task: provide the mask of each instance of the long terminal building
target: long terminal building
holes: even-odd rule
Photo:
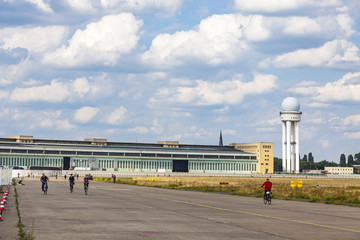
[[[62,140],[55,140],[35,139],[31,136],[13,136],[6,138],[0,138],[0,166],[11,167],[21,167],[25,169],[30,169],[34,167],[55,167],[65,170],[73,169],[100,170],[112,170],[126,172],[179,172],[202,173],[237,173],[241,174],[262,173],[273,173],[273,143],[268,142],[248,143],[235,143],[227,146],[217,145],[196,145],[180,144],[176,141],[162,141],[155,143],[141,143],[109,142],[105,139],[93,138],[82,141]]]

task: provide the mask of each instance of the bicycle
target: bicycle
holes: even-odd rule
[[[271,205],[271,192],[270,191],[266,191],[265,195],[264,196],[264,204],[268,204]]]
[[[88,195],[88,184],[86,183],[84,183],[84,189],[85,195]]]
[[[43,193],[45,195],[47,195],[48,187],[47,181],[46,183],[45,181]]]
[[[70,182],[70,193],[73,193],[73,190],[74,186],[73,188],[74,183],[72,182]]]

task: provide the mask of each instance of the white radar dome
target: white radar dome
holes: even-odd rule
[[[282,103],[282,111],[299,111],[300,107],[300,103],[299,102],[296,98],[292,97],[288,97],[284,99]]]

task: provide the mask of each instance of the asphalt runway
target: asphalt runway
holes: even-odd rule
[[[261,199],[210,193],[183,191],[108,183],[96,182],[90,182],[89,194],[85,196],[80,180],[75,185],[75,193],[70,193],[68,183],[62,180],[50,180],[48,195],[42,195],[40,180],[32,181],[25,179],[26,186],[17,186],[19,197],[21,215],[25,228],[29,232],[33,231],[35,239],[98,239],[185,239],[189,240],[232,239],[328,239],[360,239],[360,208],[277,200],[273,200],[272,205],[265,205]]]

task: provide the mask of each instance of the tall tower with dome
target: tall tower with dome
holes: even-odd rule
[[[283,100],[282,105],[282,110],[280,113],[282,124],[282,168],[284,172],[298,173],[300,168],[299,167],[299,123],[301,119],[300,104],[296,98],[292,97],[288,97]]]

